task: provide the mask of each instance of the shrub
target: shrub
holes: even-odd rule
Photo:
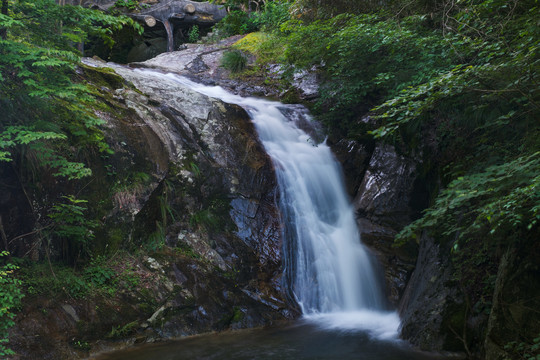
[[[247,63],[247,59],[245,55],[241,51],[237,50],[230,51],[225,52],[221,61],[221,66],[229,70],[234,73],[239,72],[246,68]]]
[[[255,13],[252,15],[254,23],[262,30],[268,32],[279,31],[281,25],[290,19],[289,8],[289,4],[285,2],[276,1],[274,2],[267,2],[265,6],[263,11]]]
[[[193,27],[192,26],[188,32],[188,41],[191,43],[195,43],[199,40],[200,36],[199,26],[195,25]]]
[[[258,26],[254,18],[248,14],[242,11],[232,11],[214,27],[214,30],[225,36],[231,36],[241,34],[246,34],[258,30]]]
[[[10,327],[14,325],[14,316],[13,309],[19,307],[23,295],[21,291],[21,281],[13,277],[13,272],[19,268],[12,264],[8,263],[5,265],[0,266],[0,355],[3,359],[6,356],[12,355],[15,353],[6,346],[8,342],[8,331]],[[6,256],[9,254],[5,251],[0,252],[0,257]]]

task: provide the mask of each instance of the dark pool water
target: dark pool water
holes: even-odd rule
[[[421,353],[413,350],[404,342],[396,340],[380,340],[370,337],[366,332],[354,331],[325,330],[315,325],[304,322],[299,322],[292,325],[270,328],[233,331],[216,334],[201,335],[164,343],[137,346],[127,350],[104,354],[93,359],[96,360],[145,360],[228,359],[240,360],[245,359],[270,359],[283,360],[320,359],[345,360],[349,359],[362,360],[414,360],[443,359],[443,357],[432,354]]]

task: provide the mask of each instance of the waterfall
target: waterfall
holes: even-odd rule
[[[251,111],[260,139],[275,165],[281,196],[281,207],[285,228],[285,237],[286,269],[291,289],[304,314],[326,313],[364,309],[382,309],[384,305],[382,293],[374,273],[370,257],[360,242],[353,209],[346,194],[340,168],[329,148],[325,143],[316,144],[304,131],[300,129],[281,112],[279,104],[250,99],[250,107],[257,109]]]
[[[220,87],[211,87],[199,84],[178,75],[153,72],[158,76],[167,77],[205,95],[243,106],[250,115],[265,149],[273,161],[280,191],[280,204],[284,226],[285,269],[288,287],[301,308],[305,318],[311,319],[331,328],[360,329],[367,330],[379,337],[391,338],[397,336],[399,319],[396,313],[385,311],[384,295],[376,276],[372,257],[361,243],[353,208],[346,193],[341,169],[330,149],[324,142],[318,143],[297,125],[304,118],[296,107],[261,99],[241,97],[230,93]],[[136,71],[150,72],[138,68]]]

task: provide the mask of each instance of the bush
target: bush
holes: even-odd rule
[[[6,356],[14,354],[13,351],[6,346],[8,342],[8,331],[10,327],[14,325],[14,316],[13,309],[19,307],[23,295],[21,291],[21,281],[13,277],[13,272],[18,269],[18,267],[9,263],[8,264],[0,266],[0,357],[4,358]],[[9,254],[5,251],[1,251],[0,254],[0,258]]]
[[[247,58],[241,51],[237,50],[233,50],[231,51],[227,51],[225,52],[221,61],[221,66],[229,70],[234,73],[239,72],[246,68],[247,62]]]
[[[195,43],[199,40],[200,36],[199,26],[195,25],[193,27],[192,26],[188,32],[188,41],[191,43]]]
[[[241,34],[246,34],[258,30],[258,26],[254,18],[242,11],[232,11],[214,27],[214,30],[225,36],[231,36]]]
[[[263,11],[255,13],[254,12],[252,16],[256,25],[262,30],[268,32],[278,31],[281,25],[290,19],[289,8],[289,4],[285,2],[276,1],[274,2],[267,2],[265,6]]]
[[[328,20],[317,21],[307,25],[300,21],[289,21],[282,26],[283,34],[287,36],[285,54],[288,63],[299,68],[308,68],[319,66],[323,75],[323,83],[320,88],[321,96],[318,102],[316,111],[322,121],[329,125],[331,131],[338,135],[351,134],[357,131],[356,127],[358,115],[367,112],[374,106],[400,93],[402,89],[420,84],[439,72],[450,69],[454,59],[449,48],[436,32],[418,32],[413,29],[422,26],[422,19],[409,19],[409,23],[398,24],[396,20],[386,18],[380,15],[355,15],[343,14]]]

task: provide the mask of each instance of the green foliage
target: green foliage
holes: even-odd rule
[[[234,10],[229,12],[226,17],[215,26],[214,30],[225,36],[230,36],[240,34],[247,34],[258,30],[262,30],[270,32],[279,30],[280,25],[290,19],[289,8],[289,4],[284,1],[267,1],[260,11],[255,11],[247,13],[240,10]]]
[[[162,249],[165,245],[165,229],[162,222],[156,222],[156,230],[148,236],[148,239],[144,242],[144,246],[145,250],[151,252],[155,252]]]
[[[234,44],[235,48],[253,55],[256,57],[255,63],[257,68],[265,70],[268,63],[281,63],[285,61],[283,54],[283,49],[286,43],[284,38],[275,33],[269,33],[258,32],[254,33],[250,33]]]
[[[200,34],[199,27],[196,25],[195,25],[191,27],[188,32],[188,42],[192,43],[196,43],[199,39],[200,38]]]
[[[102,12],[71,5],[60,6],[53,0],[19,1],[9,1],[9,14],[0,16],[0,28],[7,29],[6,37],[0,39],[0,106],[2,113],[0,120],[0,161],[11,161],[23,188],[43,189],[51,184],[50,175],[61,178],[55,182],[73,190],[77,185],[66,185],[66,181],[75,181],[90,176],[92,172],[85,164],[87,159],[97,154],[104,156],[111,153],[102,131],[103,120],[96,118],[94,110],[97,106],[95,97],[100,91],[85,83],[80,70],[80,55],[77,44],[84,42],[91,38],[98,39],[111,46],[114,32],[127,26],[142,31],[142,27],[128,17],[107,15]],[[92,229],[95,225],[86,215],[84,201],[69,195],[64,197],[64,201],[42,211],[48,213],[49,224],[42,224],[48,230],[39,234],[48,236],[48,240],[60,240],[65,260],[74,255],[87,255],[93,236]]]
[[[45,140],[66,139],[65,135],[54,132],[35,131],[21,126],[9,126],[0,135],[0,161],[12,161],[11,152],[6,150],[10,150],[18,144],[27,145],[36,141]]]
[[[47,167],[55,169],[55,175],[75,180],[89,175],[90,171],[80,161],[74,161],[73,151],[66,150],[71,146],[93,149],[100,152],[110,152],[100,129],[102,121],[95,118],[90,107],[94,100],[92,89],[80,82],[75,71],[80,56],[76,44],[94,36],[112,46],[112,33],[126,26],[132,26],[142,31],[142,27],[125,17],[115,17],[77,6],[59,6],[52,0],[25,1],[19,0],[11,3],[9,14],[0,16],[0,27],[8,29],[7,38],[0,40],[0,106],[3,110],[0,126],[0,162],[16,158],[37,163],[37,167]],[[17,165],[23,167],[27,166],[24,162]]]
[[[53,226],[51,229],[51,234],[56,237],[63,239],[86,252],[88,251],[90,242],[94,237],[93,229],[98,225],[93,221],[89,220],[85,213],[87,200],[77,199],[72,195],[62,197],[66,202],[56,204],[52,207],[51,212],[48,216],[53,220]]]
[[[290,9],[293,19],[281,25],[285,59],[292,69],[318,67],[322,80],[319,99],[314,112],[325,124],[331,134],[355,138],[366,137],[366,125],[358,120],[370,110],[380,125],[370,134],[398,145],[404,151],[416,151],[417,144],[422,144],[428,128],[435,136],[424,159],[441,176],[443,189],[431,207],[422,218],[405,228],[398,238],[400,243],[414,237],[422,229],[429,229],[440,238],[455,242],[455,250],[469,239],[488,235],[494,248],[515,240],[518,233],[531,240],[537,232],[540,202],[538,186],[540,136],[539,111],[539,30],[534,14],[537,9],[534,1],[511,2],[492,0],[459,2],[443,11],[436,6],[424,7],[418,2],[389,4],[387,8],[398,7],[407,16],[390,16],[388,12],[361,14],[374,8],[366,5],[361,9],[346,1],[338,2],[317,1],[317,7],[310,0],[294,1]],[[434,12],[429,16],[423,13],[428,8]]]
[[[331,18],[344,13],[353,14],[358,14],[379,9],[384,5],[380,1],[366,0],[295,0],[291,2],[291,12],[296,18],[300,18],[307,21],[311,21]]]
[[[266,32],[270,32],[279,31],[281,25],[290,19],[289,6],[288,2],[282,1],[272,1],[274,2],[267,1],[261,11],[252,14],[253,20],[257,27],[259,29]]]
[[[41,264],[27,264],[21,270],[21,275],[25,285],[28,296],[43,296],[60,297],[63,295],[68,295],[73,298],[77,299],[86,297],[90,290],[90,286],[83,277],[78,274],[73,268],[59,265],[51,265],[43,263]]]
[[[82,299],[100,296],[112,297],[116,295],[122,289],[134,290],[140,285],[140,278],[134,267],[123,261],[119,262],[113,259],[99,256],[93,258],[79,270],[61,264],[33,263],[26,262],[25,266],[21,268],[21,276],[29,296],[60,298],[68,297],[76,299]]]
[[[237,50],[232,50],[230,51],[226,51],[223,55],[221,62],[221,66],[229,70],[234,73],[240,72],[240,71],[244,70],[247,64],[247,59],[245,55],[241,51]]]
[[[467,239],[482,236],[487,238],[493,248],[521,239],[532,239],[537,236],[540,202],[539,174],[540,170],[539,111],[538,65],[539,33],[532,11],[520,2],[511,7],[505,2],[485,1],[479,3],[465,2],[448,21],[454,31],[446,35],[461,62],[450,70],[431,77],[420,85],[408,87],[375,109],[383,125],[372,133],[377,137],[410,139],[416,136],[410,129],[420,129],[433,118],[440,119],[437,127],[439,152],[443,178],[448,184],[422,218],[405,228],[398,236],[400,243],[413,236],[423,227],[444,238],[454,241],[454,251],[463,248]]]
[[[129,335],[133,333],[137,328],[138,327],[138,323],[137,321],[133,321],[122,326],[117,326],[112,328],[110,333],[107,336],[107,338],[113,338],[111,339],[120,338],[124,338]]]
[[[518,358],[526,360],[540,360],[540,334],[536,336],[531,343],[520,342],[514,341],[510,342],[504,346],[504,349],[514,355]]]
[[[0,356],[3,358],[15,353],[7,347],[9,342],[8,335],[9,328],[13,326],[15,317],[14,310],[18,308],[20,305],[23,294],[21,288],[22,282],[13,276],[18,267],[8,262],[3,265],[0,265]],[[9,255],[5,250],[0,253],[0,259]]]
[[[179,254],[193,259],[200,260],[203,258],[197,253],[193,250],[193,248],[186,244],[182,244],[175,248],[175,251]]]
[[[140,4],[138,0],[116,0],[115,4],[113,5],[116,7],[123,7],[130,10],[139,10],[140,8],[148,6],[148,4]]]
[[[244,34],[252,32],[257,30],[257,25],[252,17],[248,14],[242,11],[236,10],[228,13],[226,17],[217,24],[214,29],[224,36],[230,36],[240,34]]]
[[[442,237],[454,239],[455,243],[454,250],[458,250],[469,237],[488,234],[494,245],[514,240],[512,236],[517,232],[523,234],[532,231],[537,231],[540,218],[540,151],[531,155],[519,157],[503,164],[489,167],[483,171],[459,177],[450,183],[448,187],[442,191],[431,208],[426,211],[424,216],[406,227],[397,237],[397,241],[403,242],[412,237],[421,229],[428,229]]]
[[[85,267],[84,272],[84,279],[94,286],[99,287],[104,287],[111,284],[115,281],[115,271],[107,266],[105,259],[102,257],[97,257],[92,259],[89,266]]]
[[[344,14],[328,20],[313,22],[307,25],[300,21],[291,21],[283,25],[282,30],[287,36],[285,55],[288,62],[296,67],[307,68],[319,65],[324,75],[324,81],[320,89],[321,95],[316,110],[322,120],[329,125],[330,130],[341,135],[353,136],[356,130],[358,113],[367,111],[371,107],[397,94],[403,89],[423,83],[427,79],[451,67],[453,59],[452,50],[437,32],[419,32],[415,29],[423,24],[423,18],[410,18],[406,24],[380,15],[361,15],[355,16]],[[337,123],[334,119],[341,119]]]
[[[89,351],[91,348],[90,344],[87,341],[75,340],[71,342],[71,345],[76,349],[82,351]]]

